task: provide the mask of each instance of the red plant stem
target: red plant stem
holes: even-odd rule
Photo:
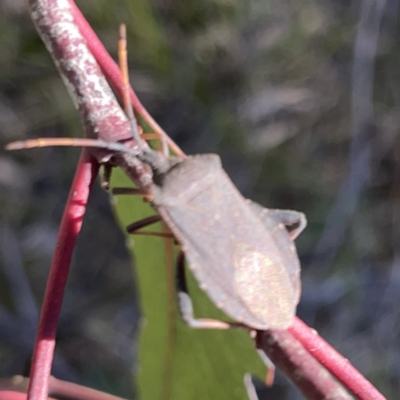
[[[73,0],[69,0],[71,6],[75,21],[81,33],[85,38],[89,49],[98,63],[101,69],[113,88],[116,90],[120,98],[123,98],[123,82],[121,73],[119,67],[111,57],[77,6]],[[135,109],[154,130],[157,133],[164,137],[167,141],[172,151],[179,157],[185,157],[184,153],[176,144],[165,132],[151,116],[141,103],[134,91],[130,87],[130,93],[132,104]]]
[[[63,399],[64,400],[126,400],[122,398],[90,388],[57,379],[51,375],[49,382],[49,396],[47,400]],[[7,379],[0,379],[0,400],[26,400],[26,394],[29,384],[29,378],[19,376],[15,376]]]
[[[125,400],[119,397],[90,388],[57,379],[53,377],[50,377],[49,388],[49,395],[55,398],[69,399],[80,400]]]
[[[278,367],[284,372],[287,377],[291,380],[307,399],[313,400],[326,399],[336,399],[349,400],[353,398],[343,385],[333,378],[310,353],[293,336],[288,330],[270,330],[266,331],[258,331],[257,338],[258,347],[262,349],[274,363]]]
[[[53,258],[45,293],[39,324],[31,370],[31,378],[28,391],[28,400],[43,400],[47,398],[51,368],[55,345],[55,340],[58,322],[72,255],[80,229],[91,189],[98,172],[98,163],[83,150],[78,164],[75,176],[69,195],[60,227],[56,248]]]
[[[2,391],[0,392],[1,398],[0,396],[1,400],[26,400],[26,394],[24,393],[12,391]]]
[[[0,391],[0,399],[3,400],[26,400],[27,398],[27,393],[9,390],[7,391]],[[96,398],[89,399],[85,398],[81,399],[77,398],[72,400],[104,400],[102,399]],[[46,400],[60,400],[53,397],[47,397]],[[62,399],[65,400],[71,400],[71,398],[67,399],[67,398]],[[112,399],[104,399],[105,400],[115,400],[111,398]],[[122,399],[118,399],[116,400],[120,400]]]
[[[358,370],[353,367],[349,361],[340,354],[320,336],[318,335],[317,331],[310,328],[301,320],[295,316],[294,322],[288,330],[307,350],[311,354],[326,368],[341,382],[361,400],[384,400],[385,398]]]

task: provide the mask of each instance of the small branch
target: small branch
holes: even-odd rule
[[[302,321],[296,317],[289,331],[307,350],[311,354],[341,382],[361,400],[384,400],[385,398],[358,370],[354,368],[350,362],[340,354],[330,345],[314,330],[309,327]]]
[[[57,240],[57,246],[53,258],[45,293],[39,324],[31,370],[31,379],[28,391],[28,400],[42,400],[46,399],[55,345],[55,340],[58,322],[72,255],[81,226],[91,188],[98,172],[98,163],[83,150],[66,205]]]

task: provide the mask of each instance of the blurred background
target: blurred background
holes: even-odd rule
[[[296,242],[302,264],[303,291],[298,313],[391,399],[400,391],[400,339],[399,335],[400,273],[399,257],[400,187],[399,111],[400,107],[399,4],[396,0],[333,1],[247,0],[130,0],[111,2],[104,0],[80,0],[78,5],[115,59],[119,23],[127,23],[131,82],[147,109],[186,153],[216,152],[221,155],[225,168],[243,195],[269,207],[302,210],[308,217],[308,227]],[[107,195],[96,185],[74,259],[60,325],[54,375],[126,397],[133,397],[132,378],[139,311],[135,287],[134,273],[120,228],[115,223]],[[0,376],[11,376],[25,370],[32,350],[39,310],[59,224],[79,153],[77,149],[52,148],[0,154]],[[0,145],[32,136],[82,136],[79,118],[51,60],[32,25],[24,0],[0,0]],[[301,396],[279,375],[275,388],[276,398],[300,400]]]

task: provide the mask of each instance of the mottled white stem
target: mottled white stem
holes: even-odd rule
[[[77,108],[83,114],[87,137],[98,138],[107,141],[113,141],[131,138],[131,130],[128,121],[113,94],[97,63],[88,48],[84,39],[74,21],[71,8],[68,0],[43,0],[39,1],[29,1],[32,18],[40,35],[53,59],[70,94]]]
[[[137,147],[136,143],[132,139],[132,133],[130,123],[118,103],[95,59],[89,49],[75,22],[69,0],[27,0],[31,10],[32,18],[41,37],[53,59],[70,94],[81,116],[85,129],[86,137],[106,141],[104,142],[129,141],[130,147]],[[109,150],[91,149],[90,152],[96,157],[99,162],[106,162],[113,156],[113,163],[122,167],[134,182],[143,187],[151,186],[151,176],[147,167],[138,160],[126,154],[117,154]]]

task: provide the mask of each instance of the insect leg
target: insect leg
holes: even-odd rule
[[[139,230],[150,225],[157,222],[161,221],[161,217],[158,215],[152,215],[154,216],[147,217],[131,224],[126,227],[126,231],[130,234],[144,235],[151,236],[157,236],[165,238],[174,238],[173,234],[166,232],[157,232],[141,231]],[[138,195],[145,196],[146,193],[140,189],[136,188],[126,188],[120,187],[122,188],[113,188],[112,191],[113,194],[122,195]]]
[[[130,121],[132,132],[133,137],[140,149],[143,148],[142,144],[142,140],[139,133],[136,119],[133,111],[132,104],[129,91],[130,86],[129,81],[129,77],[127,55],[127,49],[126,28],[125,24],[121,24],[119,32],[118,51],[119,64],[122,77],[123,88],[122,93],[124,109],[125,113]]]
[[[259,400],[259,397],[257,393],[256,386],[253,380],[253,376],[249,373],[246,373],[244,377],[244,383],[248,396],[249,400]],[[265,383],[267,387],[272,386],[274,377],[275,367],[270,360],[270,364],[272,364],[272,368],[273,370],[271,376],[272,374],[272,381],[268,382],[268,375],[270,375],[270,368],[271,368],[268,364],[268,372],[267,379]],[[257,377],[256,381],[259,381]]]
[[[257,394],[255,386],[252,380],[252,377],[250,373],[246,373],[244,376],[244,383],[248,396],[249,400],[259,400],[259,398]]]
[[[268,215],[275,219],[279,222],[285,225],[289,233],[291,240],[295,240],[302,231],[303,231],[307,224],[306,218],[304,214],[300,212],[292,210],[270,209]]]
[[[306,218],[304,214],[300,212],[292,210],[272,209],[265,208],[257,203],[252,201],[248,200],[248,203],[250,207],[260,218],[268,223],[268,218],[271,222],[271,218],[277,222],[284,224],[288,231],[291,240],[295,240],[299,234],[303,231],[307,224]]]
[[[109,191],[110,185],[110,181],[113,167],[109,164],[104,164],[103,167],[103,172],[101,178],[101,186],[105,191]]]
[[[212,319],[197,319],[194,317],[193,304],[187,288],[184,260],[185,260],[184,253],[180,251],[177,259],[176,270],[177,291],[178,297],[178,307],[182,318],[185,323],[192,328],[199,329],[228,329],[232,327],[237,327],[243,325]]]
[[[274,381],[276,368],[274,364],[263,350],[261,347],[260,342],[260,333],[263,331],[252,331],[252,336],[254,339],[257,351],[261,359],[267,368],[267,372],[266,377],[264,382],[266,386],[272,386]]]
[[[162,219],[159,215],[153,215],[151,216],[150,216],[135,222],[129,225],[126,229],[128,233],[133,233],[138,230],[158,222]]]
[[[139,188],[117,187],[119,188],[113,188],[111,192],[112,192],[113,195],[136,195],[145,196],[146,194],[146,192]]]
[[[126,231],[130,234],[144,235],[153,236],[158,236],[160,237],[173,239],[174,237],[171,233],[165,232],[157,232],[141,231],[139,230],[143,228],[158,222],[161,221],[161,217],[158,215],[153,215],[140,220],[133,223],[127,226]]]

